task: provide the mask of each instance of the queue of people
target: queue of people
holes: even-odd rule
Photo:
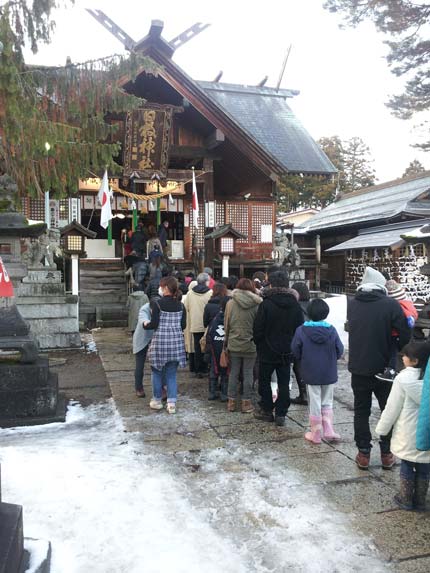
[[[142,381],[145,359],[150,363],[152,384],[151,410],[162,410],[164,400],[168,414],[176,413],[177,389],[176,372],[187,363],[196,377],[208,379],[208,399],[224,401],[228,412],[239,411],[264,422],[283,426],[291,402],[309,406],[309,429],[303,437],[313,444],[341,439],[334,426],[334,388],[338,378],[337,362],[345,352],[339,335],[330,321],[329,306],[322,298],[311,299],[305,283],[294,283],[290,289],[288,276],[283,267],[273,265],[264,276],[257,274],[251,279],[231,277],[212,282],[209,272],[178,278],[167,272],[161,277],[157,291],[140,309],[133,340],[133,351],[136,356],[135,390],[138,397],[144,397]],[[410,304],[399,304],[406,295],[401,287],[368,266],[356,294],[349,302],[347,316],[349,339],[348,365],[354,397],[354,438],[357,448],[356,464],[361,470],[368,470],[373,440],[369,424],[373,394],[377,399],[382,415],[377,427],[382,468],[390,470],[396,462],[395,455],[401,459],[401,486],[395,502],[404,509],[423,509],[430,478],[430,451],[419,451],[414,443],[425,368],[430,355],[430,345],[422,342],[410,342],[415,315]],[[290,396],[290,374],[293,365],[299,393],[293,400]],[[392,361],[401,349],[403,353],[403,371]],[[256,386],[259,397],[257,407],[252,403]]]

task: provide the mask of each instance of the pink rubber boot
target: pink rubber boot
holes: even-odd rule
[[[335,441],[340,440],[340,435],[334,431],[333,422],[333,409],[330,407],[322,407],[322,420],[323,438],[329,441]]]
[[[310,423],[311,431],[305,434],[305,439],[315,444],[321,444],[322,416],[316,416],[310,415],[309,419]]]

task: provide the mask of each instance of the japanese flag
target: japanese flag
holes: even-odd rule
[[[194,169],[193,168],[192,179],[192,203],[193,221],[193,225],[195,229],[198,229],[199,207],[196,184],[195,175]]]
[[[9,275],[6,269],[1,257],[0,258],[0,297],[13,297],[14,295],[13,285]]]
[[[101,186],[97,196],[99,202],[102,208],[100,222],[101,225],[105,230],[108,226],[109,222],[112,218],[111,202],[111,198],[112,192],[109,188],[107,170],[105,170]]]

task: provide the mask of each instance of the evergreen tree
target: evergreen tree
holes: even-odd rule
[[[353,137],[344,144],[342,157],[343,157],[344,192],[348,193],[364,187],[367,187],[375,184],[375,172],[371,165],[373,160],[370,157],[370,151],[368,146],[358,137]]]
[[[349,140],[343,141],[338,136],[322,137],[318,143],[339,172],[332,178],[318,176],[291,174],[286,174],[282,179],[279,187],[278,210],[287,212],[309,207],[324,208],[335,200],[336,196],[351,192],[363,187],[375,185],[375,174],[368,146],[358,137],[354,137]]]
[[[404,172],[402,176],[402,178],[410,177],[425,172],[426,170],[419,160],[415,159],[411,161],[409,165]]]
[[[368,19],[374,22],[376,29],[388,37],[385,43],[389,46],[390,50],[387,59],[389,65],[396,76],[404,76],[406,81],[404,90],[402,94],[392,96],[388,104],[395,116],[404,119],[409,119],[416,114],[430,109],[430,40],[429,36],[430,2],[415,2],[408,0],[325,0],[324,7],[330,11],[342,13],[348,25],[356,26],[363,21]],[[430,139],[415,145],[425,150],[430,150]]]
[[[27,43],[35,53],[41,42],[49,43],[54,24],[51,19],[52,10],[59,4],[56,0],[33,0],[31,5],[25,0],[9,0],[0,5],[0,41],[3,47],[0,56],[0,173],[8,173],[17,184],[20,195],[39,195],[48,189],[60,196],[77,191],[78,179],[93,173],[100,173],[106,166],[112,171],[117,167],[114,161],[120,150],[120,144],[116,135],[116,127],[107,121],[109,114],[119,115],[141,105],[142,99],[126,94],[121,88],[120,81],[124,76],[132,78],[144,67],[156,73],[156,67],[150,60],[133,53],[129,57],[115,56],[76,65],[69,64],[64,67],[54,68],[26,66],[23,57],[22,50]]]

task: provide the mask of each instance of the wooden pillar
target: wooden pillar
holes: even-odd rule
[[[207,213],[208,217],[211,217],[211,209],[213,214],[213,218],[215,218],[215,207],[213,167],[213,160],[208,158],[204,158],[203,163],[203,170],[205,171],[204,182],[204,189],[203,196],[205,213]],[[211,267],[213,270],[214,247],[213,241],[210,239],[205,241],[205,266]],[[211,222],[205,219],[205,235],[206,235],[212,232],[214,228],[215,221]],[[211,226],[206,227],[210,222]]]

